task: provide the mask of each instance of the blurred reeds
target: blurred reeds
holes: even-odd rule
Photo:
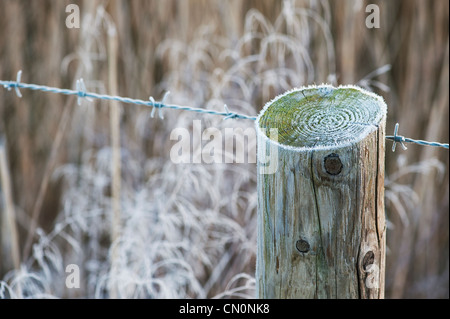
[[[326,82],[367,86],[384,97],[389,107],[387,133],[399,122],[401,134],[412,138],[449,142],[449,4],[447,0],[337,1],[182,0],[148,1],[24,1],[0,0],[0,80],[14,79],[17,71],[23,69],[23,82],[74,88],[73,81],[82,76],[90,90],[112,93],[108,63],[107,23],[114,23],[118,36],[117,90],[119,95],[145,99],[150,95],[160,98],[167,89],[175,103],[221,109],[226,102],[232,110],[255,115],[266,101],[294,86]],[[192,120],[201,119],[203,127],[247,127],[252,124],[244,121],[228,121],[167,110],[163,121],[149,118],[149,110],[137,107],[122,107],[120,115],[120,142],[109,130],[117,124],[117,117],[110,123],[111,106],[103,102],[76,104],[76,100],[64,96],[27,91],[22,99],[5,90],[0,90],[0,135],[6,142],[20,246],[26,267],[11,273],[11,263],[2,251],[0,262],[0,278],[13,285],[27,277],[28,296],[108,296],[108,283],[116,280],[122,296],[135,297],[239,297],[251,295],[255,242],[255,166],[250,164],[178,165],[170,164],[170,131],[178,126],[193,129]],[[449,293],[449,159],[447,150],[411,145],[408,150],[391,153],[388,140],[386,158],[386,203],[388,223],[386,298],[449,298]],[[121,209],[123,222],[116,277],[109,273],[112,211]],[[63,264],[83,264],[84,288],[75,292],[54,287],[50,281],[64,280]],[[65,6],[72,2],[80,5],[83,24],[80,29],[67,29]],[[368,3],[377,3],[381,10],[381,28],[367,30],[365,8]],[[121,150],[121,178],[120,195],[111,176],[111,158],[119,146]],[[389,63],[391,70],[371,78],[365,76]],[[121,195],[121,208],[112,208],[111,200]],[[32,251],[24,251],[29,235],[35,243]],[[0,209],[10,210],[8,199],[2,199]],[[34,221],[39,226],[37,234],[28,234]],[[2,198],[8,186],[1,185]],[[122,278],[127,286],[119,286]]]

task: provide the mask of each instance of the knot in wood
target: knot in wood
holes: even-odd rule
[[[308,242],[302,239],[301,239],[296,242],[296,248],[299,252],[303,253],[307,253],[310,249],[310,246]]]
[[[375,255],[373,251],[368,251],[363,258],[363,269],[366,270],[368,266],[373,264],[375,259]]]
[[[338,154],[334,153],[332,153],[324,158],[324,166],[327,173],[331,175],[337,175],[342,171],[343,165],[340,159]]]

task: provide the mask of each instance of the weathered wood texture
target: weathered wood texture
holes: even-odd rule
[[[305,144],[295,148],[289,147],[279,141],[291,140],[288,146],[299,145],[298,139],[286,139],[282,134],[290,134],[289,129],[279,130],[285,123],[292,123],[285,118],[286,114],[279,116],[284,119],[279,121],[274,114],[267,115],[272,107],[277,107],[275,99],[257,119],[258,144],[258,238],[256,275],[257,285],[257,297],[263,298],[384,298],[385,240],[384,187],[385,106],[380,98],[376,117],[365,122],[374,124],[372,130],[364,132],[353,141],[341,143],[338,139],[336,146],[320,147],[327,143],[328,136],[323,136],[313,146]],[[278,143],[267,137],[259,128],[278,127]],[[327,110],[325,117],[337,115]],[[334,103],[339,100],[336,96],[329,99]],[[333,131],[332,124],[325,130]]]
[[[20,266],[19,239],[16,221],[16,215],[13,202],[12,185],[6,151],[6,146],[0,137],[0,190],[3,194],[4,200],[4,208],[0,207],[0,256],[5,259],[0,265],[0,270],[5,272],[14,269],[18,270]],[[3,264],[4,269],[1,269]]]

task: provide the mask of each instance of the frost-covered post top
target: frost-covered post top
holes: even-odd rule
[[[256,120],[256,129],[259,135],[270,139],[266,134],[271,129],[277,129],[277,141],[271,139],[270,142],[277,144],[281,147],[295,151],[301,151],[334,149],[349,146],[359,142],[376,129],[386,114],[387,108],[383,99],[375,94],[354,86],[345,86],[335,87],[328,85],[319,85],[300,88],[289,91],[277,97],[266,104]]]

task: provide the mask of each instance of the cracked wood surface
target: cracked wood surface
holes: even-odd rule
[[[258,234],[256,275],[257,287],[257,297],[262,298],[348,298],[379,299],[384,297],[385,241],[384,191],[384,179],[385,115],[379,120],[378,127],[358,142],[342,147],[329,150],[322,149],[298,151],[283,147],[258,133],[258,148],[266,148],[258,152]],[[266,164],[268,159],[277,166],[275,172],[269,170]],[[270,148],[269,158],[262,159]]]

